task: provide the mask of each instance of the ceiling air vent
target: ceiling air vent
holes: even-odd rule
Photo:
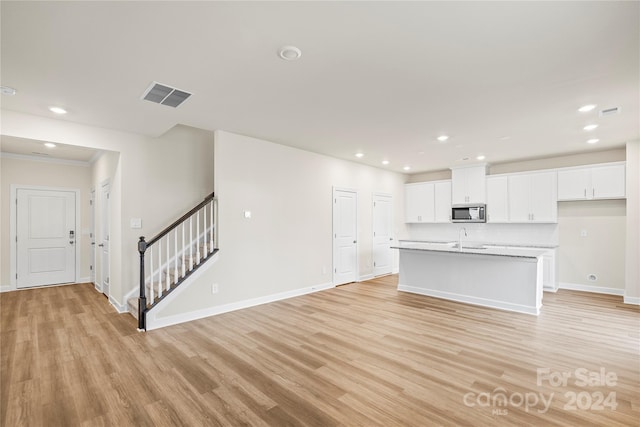
[[[186,92],[166,85],[155,82],[153,82],[143,94],[142,99],[152,102],[173,107],[177,107],[190,97],[191,93]]]
[[[599,112],[599,116],[602,117],[610,116],[618,114],[621,112],[621,108],[619,107],[614,107],[610,108],[604,109]]]

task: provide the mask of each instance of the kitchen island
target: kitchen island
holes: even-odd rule
[[[538,315],[542,306],[543,282],[542,272],[544,248],[538,251],[518,248],[492,247],[488,245],[460,245],[455,242],[434,243],[401,241],[398,246],[392,248],[400,250],[399,265],[399,279],[398,290],[413,293],[528,314]]]

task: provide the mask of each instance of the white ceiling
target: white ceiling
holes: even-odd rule
[[[21,138],[4,135],[0,135],[0,152],[23,156],[38,157],[44,160],[61,159],[90,164],[93,161],[101,154],[100,150],[63,144],[55,144],[55,147],[48,147],[45,145],[46,141],[41,141]]]
[[[58,104],[69,111],[64,120],[156,136],[179,124],[212,130],[226,130],[380,167],[383,158],[392,162],[387,168],[398,171],[410,164],[413,172],[445,169],[483,153],[489,163],[617,147],[640,137],[640,2],[120,2],[1,2],[2,84],[17,89],[16,96],[2,95],[2,108],[38,115],[52,116],[46,107]],[[153,80],[194,93],[192,97],[176,110],[139,99]],[[278,47],[295,45],[303,51],[299,61],[283,61],[277,57]],[[599,118],[597,109],[621,106],[621,115]],[[577,108],[590,102],[599,105],[592,113],[577,113]],[[451,136],[446,144],[437,143],[436,137],[444,132]],[[601,126],[590,134],[581,129],[592,122]],[[586,139],[597,137],[600,143],[587,146]],[[353,156],[358,150],[366,155],[360,160]]]

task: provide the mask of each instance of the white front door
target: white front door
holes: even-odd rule
[[[357,259],[358,255],[357,246],[357,192],[353,190],[339,189],[334,189],[333,196],[333,228],[334,240],[333,251],[334,265],[333,284],[338,285],[353,282],[357,280],[357,274],[358,266]]]
[[[392,195],[373,194],[373,272],[374,276],[378,276],[392,273],[392,259],[391,244],[393,239],[392,230]]]
[[[109,268],[109,245],[110,237],[109,208],[110,186],[108,182],[104,182],[101,188],[101,237],[100,235],[101,242],[98,246],[100,247],[101,265],[101,281],[102,293],[109,297],[109,285],[110,281]]]
[[[20,288],[76,282],[76,191],[68,191],[29,189],[17,188],[16,193],[17,198],[16,207],[16,220],[17,274],[16,287]]]

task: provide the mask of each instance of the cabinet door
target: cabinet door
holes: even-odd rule
[[[529,175],[531,180],[530,193],[530,207],[531,221],[552,223],[557,222],[557,176],[556,172],[547,172],[545,173],[538,173]]]
[[[468,203],[467,194],[467,169],[452,169],[452,204],[463,204]]]
[[[558,200],[583,200],[587,198],[587,192],[592,190],[588,189],[589,186],[589,172],[588,168],[582,168],[578,169],[574,169],[561,171],[558,172],[558,188],[557,192]]]
[[[418,184],[410,184],[405,186],[405,222],[411,223],[428,222],[432,222],[434,217],[434,193],[433,184],[422,183]]]
[[[610,166],[595,167],[591,169],[591,181],[592,187],[590,197],[597,199],[620,198],[625,198],[625,165],[614,165]]]
[[[451,219],[451,202],[452,198],[451,193],[451,184],[450,180],[445,182],[439,182],[434,184],[435,214],[435,222],[443,222],[448,223]]]
[[[486,203],[486,169],[483,167],[473,167],[471,168],[466,168],[466,181],[468,201],[467,203]]]
[[[509,222],[508,211],[508,179],[505,175],[498,177],[487,177],[487,222],[492,223]]]
[[[509,222],[530,222],[530,186],[531,180],[529,175],[513,175],[508,177],[508,196],[509,218]]]

